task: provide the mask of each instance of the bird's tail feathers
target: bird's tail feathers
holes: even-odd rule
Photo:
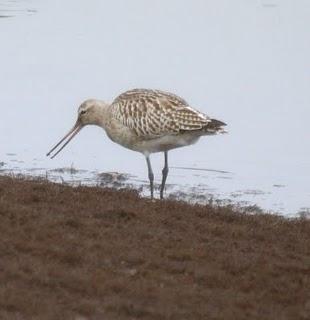
[[[227,124],[219,120],[215,119],[209,119],[211,120],[207,125],[205,128],[206,133],[209,134],[217,134],[228,133],[223,127],[227,126],[225,125]]]

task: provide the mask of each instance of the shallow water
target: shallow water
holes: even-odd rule
[[[310,202],[309,176],[310,170],[309,127],[308,123],[310,115],[309,67],[310,45],[309,39],[310,21],[310,7],[307,1],[227,1],[216,2],[160,1],[150,4],[143,1],[91,1],[54,1],[0,1],[0,37],[1,41],[0,60],[0,107],[0,171],[47,176],[54,181],[92,184],[109,183],[98,178],[99,173],[118,172],[128,174],[128,179],[118,184],[137,187],[147,194],[147,170],[143,156],[124,149],[109,141],[100,128],[91,127],[83,130],[55,160],[46,159],[45,154],[74,123],[78,105],[86,98],[95,97],[110,101],[122,91],[136,87],[158,88],[176,93],[186,98],[192,106],[212,116],[227,122],[229,135],[203,138],[194,146],[169,152],[170,171],[167,190],[168,194],[193,201],[207,201],[211,197],[245,205],[258,205],[265,209],[290,215],[309,210]],[[163,155],[152,156],[153,168],[159,184]],[[70,168],[62,171],[58,168]]]

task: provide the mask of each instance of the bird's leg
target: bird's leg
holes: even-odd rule
[[[152,169],[150,160],[149,156],[146,156],[147,165],[148,169],[148,175],[150,183],[151,199],[153,199],[154,186],[153,181],[154,183],[154,175]]]
[[[162,171],[162,182],[160,190],[160,199],[163,199],[163,196],[165,185],[169,170],[168,163],[168,153],[166,150],[164,153],[165,160],[165,164],[164,167]]]

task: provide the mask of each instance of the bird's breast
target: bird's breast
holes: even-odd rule
[[[137,136],[133,130],[125,126],[117,121],[112,121],[106,125],[105,129],[108,136],[112,141],[126,148],[136,151],[140,151],[141,150],[137,150],[136,146],[139,142],[141,139]]]

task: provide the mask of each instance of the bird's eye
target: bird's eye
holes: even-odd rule
[[[86,110],[82,110],[80,113],[81,115],[86,113]]]

